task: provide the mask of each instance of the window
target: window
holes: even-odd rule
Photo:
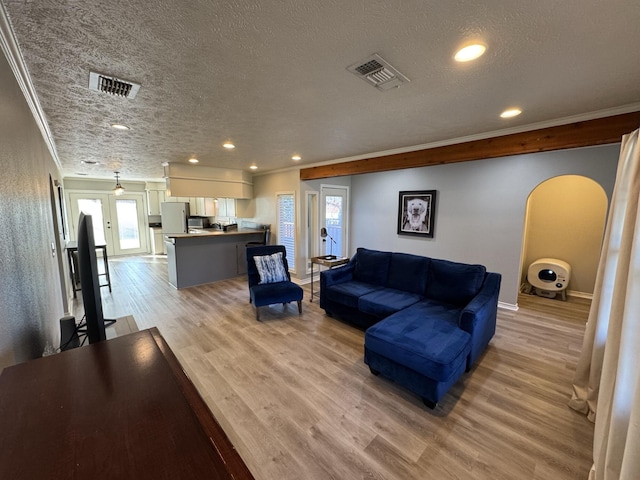
[[[290,270],[295,271],[295,197],[293,193],[276,193],[277,201],[277,233],[278,243],[285,246],[287,259]]]

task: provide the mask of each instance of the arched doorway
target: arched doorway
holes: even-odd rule
[[[552,178],[538,185],[529,195],[526,208],[523,247],[521,261],[521,283],[525,282],[529,265],[537,259],[548,257],[560,259],[570,264],[572,268],[572,274],[567,291],[572,295],[590,298],[593,291],[606,220],[608,201],[605,191],[598,183],[587,177],[576,175],[564,175]]]

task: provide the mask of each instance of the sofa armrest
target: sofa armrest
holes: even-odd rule
[[[474,364],[489,342],[495,333],[496,328],[497,306],[501,280],[501,275],[497,273],[488,273],[480,291],[462,311],[459,320],[459,327],[471,334],[472,340],[472,347],[467,366],[468,370]]]
[[[320,291],[332,285],[342,283],[353,280],[353,275],[355,268],[355,263],[352,259],[350,262],[343,266],[331,269],[325,270],[320,273]]]

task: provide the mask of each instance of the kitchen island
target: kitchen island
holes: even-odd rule
[[[235,277],[246,273],[246,255],[245,250],[247,242],[261,242],[264,237],[264,231],[255,229],[240,229],[231,231],[204,230],[199,233],[175,234],[165,234],[165,245],[167,256],[169,283],[179,289]]]

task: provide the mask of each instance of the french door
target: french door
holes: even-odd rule
[[[349,188],[345,186],[335,186],[321,185],[321,192],[320,215],[320,226],[326,228],[327,232],[327,237],[323,238],[321,249],[321,255],[336,255],[340,257],[348,256],[348,206]]]
[[[68,194],[72,218],[70,220],[74,239],[77,238],[76,229],[80,212],[92,215],[95,239],[96,243],[107,243],[107,255],[119,255],[143,253],[148,252],[147,241],[147,236],[144,230],[144,202],[142,193],[125,194],[120,196],[101,193],[83,193],[73,192]]]

